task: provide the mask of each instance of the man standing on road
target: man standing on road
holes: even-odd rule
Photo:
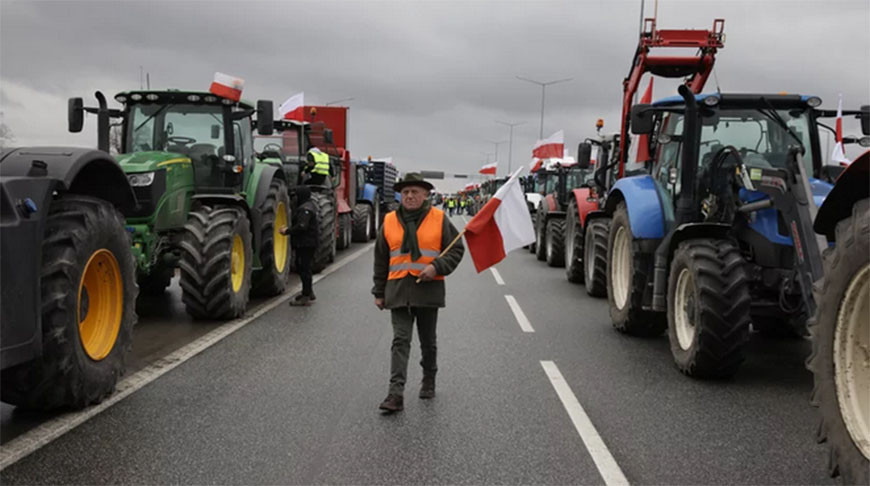
[[[291,306],[309,306],[316,298],[313,292],[312,283],[312,266],[315,254],[319,241],[319,222],[318,209],[311,198],[311,189],[306,186],[297,186],[296,191],[296,210],[293,214],[293,223],[291,228],[283,227],[278,231],[284,235],[291,234],[291,244],[296,254],[296,265],[302,284],[302,292],[289,301]]]
[[[460,234],[442,211],[431,206],[427,199],[433,186],[416,173],[408,173],[394,188],[402,194],[400,208],[386,215],[376,241],[374,260],[374,302],[379,309],[390,308],[393,333],[391,352],[391,372],[388,396],[378,408],[387,412],[403,411],[403,396],[414,324],[415,320],[421,347],[423,376],[419,398],[433,398],[435,394],[435,377],[437,370],[436,328],[438,308],[445,306],[445,276],[453,272],[460,262],[465,251],[460,239],[452,247],[440,255]]]

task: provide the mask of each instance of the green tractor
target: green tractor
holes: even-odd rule
[[[258,163],[253,151],[252,118],[257,112],[257,132],[267,134],[272,132],[272,101],[259,101],[257,107],[204,92],[168,90],[121,92],[114,99],[123,105],[121,110],[108,109],[104,95],[97,92],[98,108],[85,108],[80,97],[69,101],[69,131],[81,131],[85,111],[98,114],[98,149],[109,151],[110,118],[119,118],[120,137],[118,161],[136,195],[137,206],[124,212],[127,230],[131,233],[138,280],[142,294],[163,294],[178,267],[185,308],[195,319],[229,319],[243,315],[251,292],[258,295],[277,295],[285,290],[289,270],[290,240],[278,232],[290,220],[290,207],[284,172],[270,165]]]

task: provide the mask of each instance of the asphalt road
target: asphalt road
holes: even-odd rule
[[[809,351],[808,342],[753,339],[747,362],[732,381],[704,382],[683,377],[672,365],[666,337],[645,340],[623,336],[610,327],[606,301],[587,297],[580,286],[567,283],[563,269],[552,269],[520,250],[496,267],[505,285],[498,285],[492,272],[476,274],[468,257],[448,282],[448,305],[439,318],[439,370],[437,398],[426,402],[416,398],[420,376],[419,349],[413,348],[404,413],[384,416],[376,408],[387,392],[391,330],[388,313],[375,309],[370,293],[371,251],[315,284],[318,300],[310,309],[281,305],[71,431],[0,472],[2,484],[82,484],[131,483],[312,484],[556,484],[601,483],[600,450],[587,447],[540,362],[552,360],[628,482],[640,484],[827,484],[825,448],[814,443],[816,416],[808,401],[812,379],[802,363]],[[208,331],[184,323],[170,296],[152,326],[154,334],[178,332],[182,341]],[[524,332],[504,296],[512,294],[534,332]],[[166,351],[166,343],[152,348],[137,343],[137,363]],[[3,416],[3,436],[26,416],[5,410]]]

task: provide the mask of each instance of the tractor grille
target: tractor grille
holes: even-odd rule
[[[160,199],[166,190],[166,170],[158,170],[155,175],[153,182],[149,186],[133,187],[134,193],[137,199],[137,203],[136,207],[125,215],[129,217],[144,217],[152,215],[155,211],[158,203]]]

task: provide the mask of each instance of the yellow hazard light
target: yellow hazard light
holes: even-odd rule
[[[596,122],[596,128],[602,128],[604,125],[604,120],[599,118]]]

